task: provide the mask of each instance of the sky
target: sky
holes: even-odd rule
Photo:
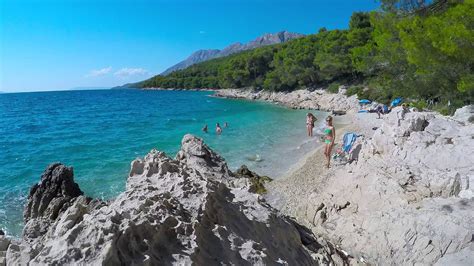
[[[185,58],[198,49],[221,48],[236,42],[248,42],[265,33],[272,33],[284,30],[307,34],[315,33],[319,28],[338,29],[347,28],[350,16],[354,11],[367,11],[376,9],[380,6],[376,0],[252,0],[173,0],[24,0],[0,0],[0,91],[6,92],[62,90],[80,87],[109,87],[142,80],[157,74]]]

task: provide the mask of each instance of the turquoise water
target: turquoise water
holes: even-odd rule
[[[173,157],[179,148],[182,136],[188,132],[204,138],[205,142],[224,157],[233,170],[243,163],[260,173],[276,177],[283,173],[317,142],[305,136],[305,111],[287,109],[272,104],[252,102],[243,100],[231,100],[208,97],[209,92],[115,90],[101,90],[6,94],[0,94],[0,227],[13,235],[20,235],[22,227],[22,212],[29,188],[38,181],[42,172],[50,162],[59,161],[74,167],[75,178],[86,195],[108,199],[124,190],[130,162],[138,156],[142,157],[154,147]],[[214,132],[215,122],[230,123],[219,137]],[[209,134],[200,131],[204,124],[209,124]]]

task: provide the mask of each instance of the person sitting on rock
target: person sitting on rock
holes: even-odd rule
[[[376,107],[375,111],[378,115],[378,119],[382,118],[381,117],[381,114],[386,114],[390,112],[390,108],[385,105],[381,104]]]
[[[408,105],[409,104],[404,103],[402,104],[402,108],[401,110],[397,112],[398,124],[399,127],[400,125],[400,120],[404,120],[405,118],[406,113],[408,113],[410,111]]]
[[[410,112],[409,111],[408,104],[404,103],[405,104],[402,104],[401,116],[401,120],[404,120],[405,118],[406,113]]]

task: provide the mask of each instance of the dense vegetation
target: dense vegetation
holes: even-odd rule
[[[355,13],[352,17],[349,30],[336,30],[328,31],[321,28],[318,33],[277,45],[263,47],[222,58],[212,60],[191,66],[186,69],[174,72],[165,76],[156,76],[141,83],[141,87],[184,88],[237,88],[246,87],[261,88],[273,90],[292,90],[299,87],[310,87],[324,85],[334,81],[357,78],[358,74],[351,62],[351,49],[364,45],[368,42],[372,31],[369,14]]]
[[[157,76],[136,85],[142,87],[181,88],[240,88],[244,87],[280,91],[287,91],[302,88],[326,87],[331,90],[337,90],[337,85],[342,83],[358,85],[351,88],[349,92],[376,100],[387,101],[396,96],[422,100],[434,99],[443,103],[451,102],[451,108],[472,102],[474,93],[474,0],[455,1],[386,0],[382,2],[383,11],[368,13],[353,13],[348,30],[327,30],[322,28],[317,33],[282,44],[264,47],[201,63],[165,76]]]

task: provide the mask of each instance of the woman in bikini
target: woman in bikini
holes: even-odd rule
[[[307,113],[306,118],[307,133],[309,137],[311,137],[313,136],[313,132],[314,124],[317,119],[312,113]]]
[[[334,144],[335,136],[335,129],[333,125],[333,118],[329,115],[326,119],[327,127],[324,131],[325,138],[324,143],[325,141],[325,145],[324,154],[327,160],[327,168],[329,168],[330,164],[331,151]]]

